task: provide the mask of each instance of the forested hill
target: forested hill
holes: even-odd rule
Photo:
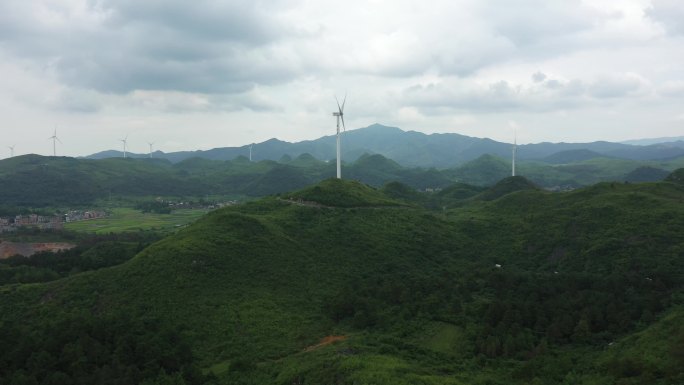
[[[679,384],[684,380],[684,258],[684,189],[677,172],[668,182],[636,184],[604,183],[567,193],[547,193],[516,176],[489,190],[477,190],[460,204],[428,210],[408,187],[396,184],[381,191],[355,181],[328,180],[295,192],[215,211],[183,230],[152,245],[122,265],[81,274],[45,284],[4,286],[0,292],[0,383],[309,384]],[[456,197],[457,189],[444,196]]]
[[[176,163],[161,159],[110,158],[97,160],[29,155],[0,160],[0,205],[39,207],[46,206],[89,205],[111,197],[180,196],[189,197],[220,196],[262,196],[295,190],[331,177],[335,176],[335,162],[323,162],[308,153],[294,158],[284,157],[277,162],[268,160],[252,162],[243,157],[225,161],[192,158]],[[343,177],[359,181],[378,187],[390,182],[399,182],[419,190],[447,188],[456,182],[480,186],[490,186],[511,174],[510,160],[490,155],[484,155],[458,167],[442,170],[404,167],[393,160],[378,154],[363,154],[358,159],[342,164]],[[562,164],[553,164],[529,161],[518,161],[518,174],[523,175],[542,188],[565,189],[607,181],[660,181],[671,171],[684,165],[684,157],[662,162],[624,160],[607,158],[597,158]]]
[[[458,166],[486,154],[510,159],[512,145],[487,138],[471,137],[454,133],[429,134],[413,131],[405,131],[399,128],[375,124],[364,128],[346,131],[342,136],[342,160],[353,160],[365,153],[382,155],[393,160],[406,167],[435,167],[440,169]],[[599,157],[603,157],[636,160],[666,160],[684,156],[684,142],[656,143],[645,145],[636,145],[599,141],[587,143],[542,143],[519,145],[517,151],[518,158],[523,159],[557,162],[561,159],[568,163]],[[317,139],[291,143],[274,138],[251,146],[253,159],[279,161],[284,155],[294,159],[302,154],[309,154],[318,159],[327,161],[336,159],[335,136],[331,135]],[[161,158],[176,162],[195,157],[213,160],[231,160],[240,156],[248,157],[250,153],[250,144],[239,147],[224,147],[205,150],[164,153],[157,151],[152,155],[156,158]],[[96,159],[123,156],[120,151],[107,151],[87,156]],[[132,157],[147,157],[148,154],[128,154]]]

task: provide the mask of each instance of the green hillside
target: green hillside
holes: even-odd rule
[[[660,181],[666,178],[670,173],[662,169],[657,168],[649,166],[642,166],[632,171],[625,175],[624,180],[628,182],[653,182]]]
[[[684,168],[682,168],[676,170],[669,175],[665,180],[673,183],[682,184],[684,183]]]
[[[517,191],[534,190],[538,189],[536,186],[524,177],[518,176],[511,177],[508,177],[501,180],[493,186],[475,196],[474,199],[488,201],[494,200]]]
[[[367,185],[354,181],[347,181],[339,179],[328,179],[316,185],[307,188],[300,191],[284,195],[285,199],[306,204],[316,205],[328,207],[342,207],[349,208],[360,207],[393,206],[400,205],[400,203],[392,200],[381,192]]]
[[[553,194],[535,189],[520,177],[502,182],[499,196],[436,212],[400,203],[382,191],[416,197],[399,185],[380,190],[355,182],[331,179],[295,192],[211,212],[190,226],[150,246],[126,263],[41,284],[14,284],[0,287],[0,383],[294,384],[570,384],[677,384],[682,380],[684,330],[680,326],[683,312],[684,187],[668,182],[641,184],[606,183],[568,193]]]
[[[229,161],[221,161],[196,158],[190,158],[174,164],[164,160],[153,159],[111,158],[98,160],[28,155],[0,161],[0,205],[30,207],[89,205],[96,201],[118,197],[180,196],[203,197],[207,195],[242,196],[262,196],[292,191],[331,177],[335,176],[335,164],[323,162],[305,154],[283,163],[266,160],[251,163],[245,156]],[[355,162],[343,167],[345,177],[355,179],[378,187],[390,181],[398,181],[419,189],[444,186],[453,182],[437,170],[407,169],[380,155],[365,155]]]
[[[153,197],[258,197],[292,191],[335,176],[335,161],[323,162],[305,153],[296,158],[283,157],[280,162],[269,160],[250,162],[244,155],[228,161],[197,158],[187,158],[177,163],[159,159],[110,158],[97,160],[29,155],[0,160],[0,211],[13,213],[32,208],[86,206],[114,198],[127,201]],[[510,161],[487,154],[463,165],[445,170],[402,167],[394,161],[379,154],[364,154],[354,161],[343,163],[342,170],[343,176],[378,188],[390,182],[398,182],[418,190],[440,190],[458,183],[480,186],[492,186],[511,174]],[[536,161],[518,161],[517,173],[541,188],[567,189],[608,181],[654,181],[662,179],[665,173],[684,166],[684,157],[664,162],[601,158],[595,158],[574,163],[552,164]]]
[[[511,175],[511,166],[507,161],[501,158],[487,154],[482,156],[459,167],[448,171],[458,180],[467,183],[477,185],[491,185],[504,178]]]

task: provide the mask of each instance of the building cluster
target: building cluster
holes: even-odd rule
[[[0,233],[14,231],[22,227],[30,227],[42,229],[62,229],[65,222],[71,222],[92,219],[102,218],[106,216],[105,211],[82,211],[74,210],[62,215],[46,216],[35,214],[17,215],[13,217],[0,217]]]
[[[71,210],[64,215],[64,222],[72,222],[86,220],[103,218],[107,216],[105,211],[87,211]]]
[[[545,190],[552,192],[567,192],[575,190],[578,187],[571,185],[558,185],[554,186],[545,188]]]
[[[427,193],[437,193],[442,191],[442,188],[438,187],[433,188],[427,187],[429,188],[425,188],[423,191]]]
[[[214,204],[209,204],[205,207],[203,208],[210,209],[216,209],[225,207],[230,206],[237,205],[239,202],[235,200],[231,200],[231,201],[212,203]]]
[[[46,216],[35,214],[28,214],[26,215],[19,215],[12,217],[0,217],[0,233],[5,232],[11,232],[21,227],[31,227],[43,229],[63,229],[63,218],[60,216]]]
[[[213,201],[213,202],[201,200],[196,202],[194,201],[178,201],[168,200],[158,197],[154,199],[157,202],[166,205],[173,210],[180,209],[216,209],[228,206],[238,205],[239,201],[235,200],[220,202]]]

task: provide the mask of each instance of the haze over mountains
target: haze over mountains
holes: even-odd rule
[[[0,161],[0,202],[5,205],[16,205],[24,207],[41,207],[53,205],[85,205],[114,196],[195,196],[260,196],[281,193],[304,187],[335,175],[335,162],[325,162],[305,153],[293,158],[283,155],[279,161],[268,160],[252,161],[241,155],[232,160],[215,160],[193,157],[174,163],[166,159],[127,158],[85,159],[24,155]],[[524,176],[540,187],[555,190],[563,190],[605,181],[618,182],[644,182],[661,180],[675,169],[684,167],[684,157],[661,161],[607,158],[591,150],[570,150],[554,154],[540,161],[520,160],[517,164],[517,173]],[[510,158],[486,154],[457,166],[443,169],[412,167],[404,167],[397,162],[380,154],[365,154],[343,163],[343,177],[379,187],[391,182],[399,182],[419,190],[431,190],[445,188],[457,182],[480,186],[490,186],[511,174]]]
[[[406,167],[430,167],[443,168],[452,167],[476,159],[485,154],[489,154],[509,159],[511,152],[511,144],[496,141],[486,138],[478,138],[453,133],[437,134],[426,134],[414,131],[404,131],[399,128],[375,124],[370,126],[345,132],[342,136],[342,158],[346,161],[353,161],[365,153],[372,154],[380,154]],[[603,157],[636,160],[666,160],[684,156],[684,141],[677,141],[678,138],[662,138],[663,144],[656,139],[647,139],[643,142],[634,141],[629,144],[600,141],[588,143],[537,143],[518,146],[518,160],[539,160],[561,158],[567,163],[599,157]],[[284,156],[295,158],[302,154],[309,154],[317,159],[327,161],[335,158],[335,137],[331,135],[317,139],[292,143],[274,139],[254,144],[252,148],[252,160],[281,160]],[[207,150],[187,151],[166,153],[159,151],[153,152],[153,157],[167,159],[175,163],[190,158],[197,157],[214,160],[231,160],[241,156],[249,157],[249,145],[238,147],[224,147]],[[123,152],[111,150],[90,155],[86,158],[97,159],[123,156]],[[146,157],[149,155],[128,153],[129,157]]]

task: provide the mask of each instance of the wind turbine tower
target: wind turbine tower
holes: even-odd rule
[[[155,142],[148,142],[149,148],[149,158],[152,158],[152,147],[154,143]]]
[[[125,135],[127,136],[123,139],[120,139],[120,140],[123,144],[123,157],[126,158],[127,143],[127,139],[128,135]]]
[[[253,144],[250,144],[249,151],[249,161],[252,162],[252,150]]]
[[[514,131],[514,143],[512,147],[512,176],[516,176],[515,163],[516,159],[517,145],[517,131],[518,130]]]
[[[58,140],[61,144],[62,143],[60,139],[57,137],[56,132],[56,127],[54,130],[53,136],[49,137],[48,140],[50,140],[50,138],[53,142],[53,156],[56,156],[56,143]]]
[[[14,146],[8,146],[8,147],[10,150],[10,155],[11,153],[10,157],[14,157],[14,149],[16,145],[12,145]]]
[[[336,97],[336,101],[338,106],[338,112],[333,112],[333,116],[337,117],[337,123],[336,127],[337,131],[336,145],[337,163],[337,179],[341,179],[341,162],[340,131],[340,120],[342,123],[342,127],[346,132],[346,129],[343,116],[344,116],[343,112],[346,101],[346,94],[341,106],[339,103],[339,101]]]

